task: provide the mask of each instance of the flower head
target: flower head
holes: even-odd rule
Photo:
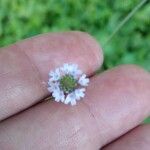
[[[89,80],[84,73],[83,75],[82,72],[82,71],[78,69],[78,65],[74,64],[65,64],[61,67],[57,68],[53,71],[52,70],[49,74],[48,89],[48,91],[52,93],[52,97],[53,96],[55,101],[59,102],[63,102],[64,104],[68,104],[70,103],[72,105],[76,105],[76,101],[81,100],[85,95],[85,87],[88,86]]]

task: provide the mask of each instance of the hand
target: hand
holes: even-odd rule
[[[150,113],[150,74],[137,66],[131,65],[123,65],[104,72],[98,75],[94,75],[94,73],[102,64],[103,58],[102,51],[94,39],[85,33],[75,32],[71,32],[67,33],[57,33],[47,34],[31,38],[10,46],[8,47],[1,48],[0,53],[0,117],[1,121],[0,126],[0,150],[85,150],[97,150],[100,148],[104,150],[148,150],[150,143],[150,125],[142,125],[138,126]],[[85,98],[74,106],[73,107],[52,101],[44,101],[49,95],[47,88],[48,72],[53,69],[61,65],[66,62],[67,63],[77,63],[82,70],[92,78],[87,89]]]

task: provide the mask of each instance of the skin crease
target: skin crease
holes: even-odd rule
[[[58,33],[48,34],[32,38],[2,49],[0,56],[0,69],[0,79],[4,83],[0,87],[1,100],[0,103],[0,112],[1,118],[5,120],[0,123],[0,149],[5,150],[57,150],[61,149],[68,150],[96,150],[111,142],[134,128],[142,122],[142,120],[150,114],[150,95],[149,91],[150,87],[150,74],[139,67],[132,65],[119,66],[111,70],[106,71],[97,76],[91,77],[90,85],[87,89],[86,95],[83,101],[78,102],[77,106],[73,107],[51,101],[45,101],[27,109],[26,108],[39,101],[48,95],[45,84],[49,70],[69,61],[77,63],[83,71],[89,75],[91,75],[102,63],[103,58],[101,50],[96,42],[88,34],[77,32],[73,32],[69,33]],[[7,119],[6,118],[24,109],[26,110]],[[20,83],[25,92],[18,92]],[[9,92],[5,93],[7,88],[6,84],[10,85]],[[15,87],[16,94],[12,91]],[[73,52],[69,52],[70,48]]]
[[[142,125],[138,127],[132,130],[132,131],[127,134],[126,134],[116,141],[111,144],[110,144],[101,150],[138,150],[136,149],[143,150],[149,150],[150,144],[150,125]]]

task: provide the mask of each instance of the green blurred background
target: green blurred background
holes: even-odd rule
[[[79,30],[87,32],[94,36],[99,42],[101,44],[104,51],[105,59],[103,69],[107,69],[112,67],[118,64],[125,64],[130,63],[137,64],[141,66],[150,71],[150,4],[148,0],[117,33],[110,41],[106,43],[110,36],[120,23],[137,5],[142,0],[78,0],[13,0],[0,0],[0,47],[13,43],[21,39],[23,39],[39,34],[49,32],[75,30]],[[146,122],[150,122],[150,118],[149,121]]]

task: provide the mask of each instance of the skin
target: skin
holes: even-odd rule
[[[138,150],[136,149],[143,150],[149,150],[150,142],[150,125],[141,125],[137,127],[131,131],[120,138],[114,142],[113,142],[102,149],[105,150]]]
[[[65,33],[53,33],[42,35],[16,43],[7,47],[1,48],[0,53],[0,98],[0,150],[47,150],[84,150],[96,150],[100,149],[109,150],[127,150],[135,150],[132,148],[136,147],[136,150],[148,150],[150,143],[150,125],[145,126],[143,125],[137,127],[150,113],[150,74],[138,66],[132,65],[126,65],[118,66],[110,70],[104,72],[99,75],[94,75],[94,72],[102,65],[103,59],[102,50],[94,39],[86,33],[76,32],[69,32]],[[53,69],[67,62],[77,63],[81,69],[90,77],[90,84],[87,89],[85,98],[73,107],[52,101],[43,100],[49,96],[47,89],[48,72]],[[131,144],[127,144],[129,140]]]

